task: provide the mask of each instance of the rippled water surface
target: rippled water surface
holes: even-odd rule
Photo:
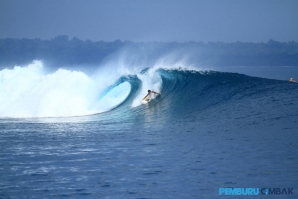
[[[224,198],[217,193],[220,187],[267,187],[294,188],[294,195],[286,196],[274,196],[274,198],[297,198],[298,182],[298,104],[298,87],[288,82],[275,80],[270,80],[229,73],[204,73],[161,70],[159,74],[162,80],[161,95],[152,100],[149,104],[133,106],[142,86],[139,79],[126,79],[132,86],[131,92],[125,101],[111,111],[91,116],[42,118],[0,118],[0,198],[143,198]]]

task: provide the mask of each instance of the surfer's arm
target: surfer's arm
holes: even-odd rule
[[[158,95],[160,95],[160,93],[153,91],[151,92]]]

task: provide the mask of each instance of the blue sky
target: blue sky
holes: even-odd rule
[[[89,0],[85,1],[81,0],[0,0],[0,38],[34,38],[49,39],[59,35],[68,35],[71,37],[77,37],[84,40],[89,39],[93,41],[113,41],[118,39],[122,40],[139,41],[164,41],[162,42],[173,41],[183,42],[190,41],[198,41],[207,42],[211,41],[234,42],[238,41],[247,42],[266,42],[271,39],[283,42],[286,41],[298,41],[298,0],[104,0]]]

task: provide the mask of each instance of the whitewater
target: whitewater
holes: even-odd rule
[[[297,198],[298,182],[298,84],[276,78],[276,74],[297,75],[297,67],[281,67],[279,72],[271,76],[260,70],[258,74],[251,69],[233,68],[218,69],[214,68],[202,68],[196,65],[177,61],[171,63],[161,60],[152,65],[131,65],[120,62],[112,62],[88,71],[65,67],[49,70],[42,61],[37,60],[27,65],[0,69],[0,198],[195,198],[222,198],[218,192],[219,188],[244,188],[248,187],[269,188],[273,187],[293,188],[295,194],[286,196],[288,198]],[[160,93],[145,105],[140,102],[149,89]],[[274,198],[285,198],[281,194]]]
[[[96,76],[90,77],[80,71],[72,71],[64,69],[59,69],[52,73],[48,74],[44,71],[44,67],[42,61],[35,61],[26,67],[17,66],[12,69],[5,69],[0,72],[1,82],[0,87],[1,93],[0,104],[1,102],[0,117],[22,118],[29,117],[66,117],[88,115],[100,113],[108,111],[116,107],[120,104],[127,98],[131,91],[131,85],[129,81],[121,80],[121,73],[108,74],[99,72]],[[161,85],[161,79],[154,69],[142,74],[135,74],[142,82],[143,87],[138,96],[131,106],[139,106],[142,96],[146,95],[147,88],[151,88],[159,92]]]

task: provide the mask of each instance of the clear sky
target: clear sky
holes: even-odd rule
[[[283,42],[286,41],[298,41],[298,0],[0,0],[0,38],[34,38],[49,39],[59,35],[67,35],[71,37],[77,37],[83,40],[89,39],[93,41],[113,41],[118,39],[122,40],[139,41],[176,41],[180,42],[191,41],[200,41],[207,42],[211,41],[234,42],[238,41],[247,42],[266,42],[270,39]]]

